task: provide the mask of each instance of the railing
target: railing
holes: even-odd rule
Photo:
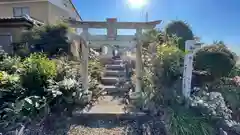
[[[28,15],[23,15],[25,16],[21,16],[33,22],[35,24],[33,25],[40,26],[44,24],[42,21],[41,21],[33,17]]]

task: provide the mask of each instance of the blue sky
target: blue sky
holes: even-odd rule
[[[161,20],[164,22],[157,27],[163,28],[169,21],[178,19],[186,21],[192,28],[195,35],[200,37],[204,43],[210,43],[215,40],[223,40],[228,46],[232,50],[239,54],[240,54],[240,0],[149,0],[148,5],[143,9],[136,9],[130,8],[127,4],[127,0],[73,0],[83,20],[87,21],[95,21],[93,20],[102,21],[106,18],[118,18],[118,21],[144,21],[144,11],[149,11],[149,21],[154,20]]]

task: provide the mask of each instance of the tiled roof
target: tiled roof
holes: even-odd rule
[[[9,21],[13,22],[26,21],[30,23],[33,23],[33,21],[30,21],[32,20],[25,18],[27,17],[0,17],[0,22],[9,22]]]
[[[43,23],[30,17],[26,17],[22,16],[24,17],[0,17],[0,23],[7,22],[25,22],[29,23],[33,25],[42,25]]]

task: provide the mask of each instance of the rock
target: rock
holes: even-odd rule
[[[223,97],[220,92],[211,92],[209,93],[203,92],[202,95],[198,96],[194,96],[191,98],[190,99],[190,105],[195,108],[202,109],[200,110],[207,114],[205,115],[211,115],[209,116],[215,117],[227,119],[231,119],[232,118],[231,115],[232,111],[227,107]]]
[[[237,122],[233,120],[232,119],[231,115],[232,111],[227,107],[223,97],[221,93],[217,92],[213,92],[207,93],[208,92],[204,92],[199,96],[194,96],[190,98],[190,100],[191,106],[198,109],[206,115],[208,115],[212,117],[214,119],[218,121],[217,124],[219,128],[220,126],[220,135],[240,135],[240,123]]]
[[[132,86],[131,82],[126,82],[125,84],[124,82],[123,88],[130,89],[132,88]]]
[[[228,135],[226,131],[224,131],[221,127],[219,130],[219,135]]]

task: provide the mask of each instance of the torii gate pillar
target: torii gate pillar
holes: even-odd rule
[[[140,93],[142,88],[141,89],[142,83],[142,77],[143,67],[142,63],[143,65],[142,58],[142,44],[141,39],[142,33],[142,29],[137,29],[136,32],[136,38],[137,42],[136,47],[136,86],[135,91],[136,93]]]
[[[81,49],[82,55],[82,67],[81,71],[82,75],[83,87],[86,91],[86,92],[90,92],[88,90],[89,86],[88,73],[88,60],[89,54],[88,39],[88,28],[83,28],[82,37],[84,39],[81,44],[83,46],[81,47],[82,51]]]

